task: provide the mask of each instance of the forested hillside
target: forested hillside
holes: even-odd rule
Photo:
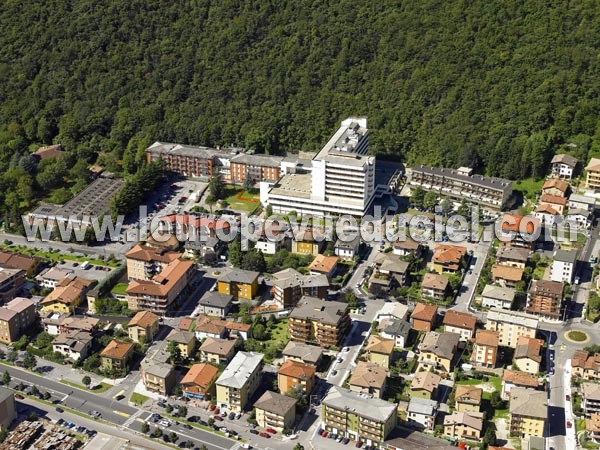
[[[155,140],[211,145],[243,145],[267,152],[317,150],[346,115],[368,115],[372,152],[407,161],[449,166],[474,165],[479,172],[513,178],[541,176],[553,152],[566,149],[583,159],[592,151],[600,151],[599,103],[600,95],[600,3],[596,0],[486,0],[354,1],[197,0],[193,1],[141,0],[95,2],[79,0],[4,0],[0,9],[0,172],[0,202],[25,174],[17,193],[21,206],[43,189],[36,168],[25,156],[38,144],[57,142],[76,156],[54,182],[76,184],[71,167],[77,161],[99,162],[116,171],[121,160],[125,172],[134,173],[146,145]]]

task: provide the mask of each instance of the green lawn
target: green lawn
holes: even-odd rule
[[[456,384],[463,385],[470,385],[474,386],[481,385],[491,384],[497,392],[501,392],[502,388],[502,381],[500,377],[496,377],[490,376],[487,382],[477,379],[471,379],[458,381]],[[491,396],[491,392],[487,392],[484,388],[483,396],[482,396],[484,400],[489,400]]]
[[[62,379],[59,381],[62,383],[79,389],[98,394],[105,392],[114,386],[111,385],[103,382],[100,383],[98,388],[93,390],[89,389],[85,386],[82,384],[75,383],[68,380]]]
[[[521,192],[524,198],[530,199],[530,200],[534,199],[537,195],[541,193],[541,188],[545,180],[544,179],[538,180],[529,178],[524,180],[514,182],[513,187],[513,191]]]
[[[98,259],[82,256],[78,256],[57,252],[59,251],[53,251],[53,252],[37,249],[33,247],[27,247],[16,245],[9,245],[5,243],[0,243],[0,248],[27,255],[38,257],[46,261],[51,261],[56,262],[62,260],[76,261],[81,262],[88,261],[90,264],[107,267],[118,267],[121,263],[118,261],[105,261]]]
[[[126,290],[128,286],[128,283],[117,283],[110,292],[116,295],[124,295],[126,294]]]
[[[260,204],[258,193],[251,193],[246,191],[238,186],[227,185],[226,192],[227,197],[225,199],[229,204],[228,208],[241,212],[252,213]]]
[[[146,396],[135,392],[131,395],[130,400],[131,402],[139,406],[143,405],[143,404],[150,399]]]

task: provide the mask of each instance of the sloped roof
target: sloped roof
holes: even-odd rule
[[[455,333],[445,332],[440,333],[438,332],[432,331],[427,333],[419,346],[420,352],[428,352],[445,359],[452,360],[461,336]]]
[[[465,385],[457,385],[455,395],[455,401],[461,403],[465,403],[477,405],[481,404],[483,393],[483,389],[479,387],[475,386]]]
[[[278,374],[303,380],[307,380],[313,378],[316,372],[316,368],[314,366],[306,364],[293,360],[286,360],[281,366],[278,371]]]
[[[492,275],[494,279],[501,279],[516,282],[520,281],[522,279],[524,271],[522,268],[516,267],[507,266],[496,264],[494,264],[492,268]]]
[[[591,158],[591,159],[587,165],[586,168],[587,171],[600,171],[600,159],[596,158]]]
[[[371,388],[380,389],[384,386],[387,376],[387,370],[377,364],[359,361],[356,366],[348,383],[352,385],[364,388]]]
[[[330,273],[335,267],[339,261],[339,257],[335,256],[327,256],[320,254],[318,254],[310,265],[309,270],[318,272],[323,273]]]
[[[506,369],[503,374],[503,382],[513,384],[517,386],[523,386],[532,388],[536,388],[539,386],[539,382],[537,378],[533,375],[526,372]]]
[[[135,344],[128,342],[121,341],[113,339],[104,349],[99,356],[114,359],[121,359],[125,357],[129,352],[133,350]]]
[[[541,352],[543,345],[544,341],[540,339],[531,338],[526,336],[518,336],[517,343],[514,356],[515,359],[528,358],[539,363],[542,359]]]
[[[499,339],[499,333],[495,331],[485,330],[478,330],[476,335],[475,342],[478,345],[493,347],[498,347]]]
[[[577,165],[578,159],[570,155],[564,154],[557,154],[552,158],[551,163],[552,164],[564,164],[569,166],[574,167]],[[599,161],[598,159],[599,163],[600,165],[600,159]]]
[[[387,339],[374,335],[372,335],[369,339],[368,343],[365,348],[367,351],[381,354],[390,355],[393,353],[395,342],[393,339]]]
[[[279,416],[283,416],[287,415],[289,411],[295,407],[297,400],[293,398],[271,391],[267,391],[255,402],[254,407]]]
[[[217,368],[209,364],[203,363],[198,364],[194,364],[189,370],[186,374],[181,381],[181,385],[194,384],[206,390],[209,388],[216,376],[218,372]]]
[[[161,248],[157,248],[152,246],[137,244],[126,253],[126,258],[147,262],[160,262],[166,264],[170,263],[177,259],[181,256],[181,253]]]
[[[320,358],[323,353],[323,349],[317,346],[307,344],[299,342],[289,341],[282,353],[285,356],[300,358],[304,361],[310,362],[316,364]]]
[[[397,414],[397,405],[377,398],[371,398],[362,396],[362,395],[337,386],[332,386],[327,395],[323,400],[322,403],[335,409],[345,411],[350,411],[359,416],[379,422],[385,422],[393,414]]]
[[[422,371],[415,374],[411,383],[411,389],[415,390],[418,389],[422,389],[430,393],[434,391],[439,385],[441,381],[441,377],[433,372],[429,371]]]
[[[217,281],[230,283],[231,282],[239,283],[250,284],[257,280],[259,276],[259,272],[251,271],[240,269],[233,269],[220,277]]]
[[[159,316],[149,311],[141,311],[136,313],[129,323],[127,327],[138,326],[142,328],[148,328],[159,322]]]
[[[562,180],[555,178],[547,180],[544,184],[543,183],[542,190],[549,189],[557,189],[565,194],[569,187],[568,183]]]
[[[235,341],[226,339],[215,338],[207,337],[201,346],[200,350],[207,353],[215,354],[221,356],[225,356],[229,355],[235,346]]]
[[[530,389],[526,389],[518,387],[515,387],[510,390],[510,403],[509,410],[511,415],[515,415],[531,417],[541,419],[547,419],[547,396],[545,391],[535,391]]]
[[[504,259],[516,261],[526,263],[528,259],[531,252],[529,249],[520,247],[510,246],[503,246],[498,249],[496,257],[498,259]]]
[[[567,198],[548,194],[542,194],[540,198],[540,203],[556,204],[557,205],[566,206],[567,202]]]
[[[443,325],[450,326],[458,328],[466,329],[474,331],[476,326],[477,318],[473,315],[452,310],[448,310],[444,316]]]
[[[431,289],[441,291],[446,290],[449,284],[449,279],[443,275],[432,273],[425,273],[421,285],[422,289]]]
[[[490,298],[503,301],[513,301],[515,296],[515,289],[511,288],[504,287],[492,285],[487,284],[484,288],[482,293],[482,297],[486,298]]]
[[[436,263],[447,265],[456,265],[460,262],[461,258],[465,255],[467,251],[466,247],[446,244],[438,244],[435,248],[432,260],[435,264]]]
[[[410,317],[414,320],[418,320],[430,322],[434,321],[437,315],[438,307],[434,305],[430,305],[422,303],[417,303]]]
[[[482,416],[467,412],[453,412],[455,413],[445,416],[444,421],[444,425],[463,425],[474,429],[480,431],[483,429],[483,421]]]
[[[179,344],[184,344],[186,345],[196,338],[193,332],[183,330],[179,330],[173,329],[167,337],[167,341],[171,341],[175,342]]]

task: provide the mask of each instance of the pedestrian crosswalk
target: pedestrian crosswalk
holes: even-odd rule
[[[124,424],[124,427],[128,428],[129,427],[133,424],[140,415],[144,413],[144,411],[142,410],[137,410],[135,413],[130,416]]]

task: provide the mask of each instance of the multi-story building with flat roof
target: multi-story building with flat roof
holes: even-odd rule
[[[312,297],[305,297],[301,298],[297,305],[292,311],[289,316],[288,326],[291,339],[298,342],[313,343],[325,348],[339,345],[350,325],[350,318],[348,312],[348,305],[342,302],[328,301]]]
[[[245,352],[239,351],[221,375],[216,382],[216,389],[217,405],[222,408],[226,408],[233,411],[243,411],[248,403],[251,397],[260,383],[263,354],[255,352]]]
[[[360,441],[370,445],[379,446],[386,438],[396,425],[397,411],[397,405],[377,398],[370,398],[362,394],[356,393],[340,387],[332,386],[322,403],[322,425],[325,430],[344,436],[356,441]]]
[[[461,200],[465,199],[495,209],[502,209],[512,194],[512,182],[506,179],[481,176],[483,175],[472,174],[472,169],[462,167],[458,169],[441,168],[424,166],[420,165],[411,169],[409,181],[412,186],[419,187],[425,190],[437,192],[442,196],[447,196]]]

